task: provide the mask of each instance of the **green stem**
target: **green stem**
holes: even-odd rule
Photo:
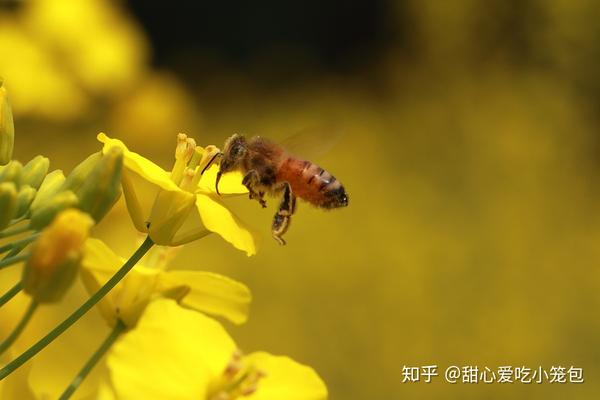
[[[24,226],[7,230],[0,232],[0,238],[5,238],[11,236],[17,235],[28,231],[32,229],[28,225],[24,225]]]
[[[11,333],[4,341],[0,343],[0,355],[2,355],[14,342],[19,336],[28,323],[36,309],[39,303],[32,299],[25,313],[18,324]]]
[[[10,250],[12,251],[13,250],[20,247],[21,249],[36,239],[39,235],[39,233],[37,233],[25,238],[8,244],[4,246],[0,247],[0,253],[3,253]]]
[[[20,281],[16,284],[3,295],[0,298],[0,307],[1,307],[10,300],[23,289],[22,281]]]
[[[5,255],[2,259],[3,260],[7,259],[19,254],[26,246],[28,244],[24,244],[26,245],[23,245],[15,247]]]
[[[91,371],[113,344],[120,335],[126,328],[126,326],[121,320],[117,320],[117,322],[112,330],[101,345],[95,352],[68,386],[58,400],[68,400],[76,390]]]
[[[10,258],[6,258],[6,257],[1,260],[0,261],[0,270],[7,267],[17,263],[23,261],[29,257],[29,254],[25,254],[18,256],[14,256]]]
[[[130,258],[101,288],[84,303],[67,318],[45,336],[16,358],[10,362],[0,370],[0,381],[5,378],[52,342],[82,317],[108,293],[135,265],[155,243],[148,237]]]

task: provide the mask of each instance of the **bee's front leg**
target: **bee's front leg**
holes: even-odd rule
[[[260,180],[258,174],[256,170],[251,170],[243,177],[242,184],[249,190],[249,199],[256,199],[260,204],[264,208],[266,208],[266,202],[264,199],[264,191],[257,191],[256,187]]]
[[[291,217],[295,210],[296,202],[296,198],[291,191],[291,186],[287,183],[285,185],[283,197],[278,210],[274,217],[272,225],[272,234],[275,240],[281,245],[285,245],[286,243],[282,237],[288,229],[291,221]]]

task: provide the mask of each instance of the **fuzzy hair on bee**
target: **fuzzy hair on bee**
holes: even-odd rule
[[[296,208],[296,199],[299,198],[317,207],[324,209],[333,209],[348,206],[348,196],[342,184],[330,173],[312,162],[298,158],[290,154],[281,146],[271,142],[259,136],[255,136],[248,139],[242,135],[235,134],[226,140],[220,160],[216,181],[216,188],[218,194],[218,184],[222,174],[233,171],[240,171],[244,176],[242,183],[249,190],[249,198],[257,200],[264,209],[266,205],[265,195],[281,196],[281,201],[272,223],[272,235],[278,243],[284,245],[285,241],[282,237],[287,231]]]

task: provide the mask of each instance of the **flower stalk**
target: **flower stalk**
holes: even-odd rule
[[[51,343],[74,324],[113,289],[127,274],[147,252],[155,244],[148,236],[138,249],[134,253],[128,261],[93,295],[67,318],[41,339],[20,355],[5,366],[0,371],[0,379],[1,381]]]
[[[11,236],[15,236],[29,231],[32,229],[28,225],[25,225],[11,229],[7,229],[1,232],[0,233],[0,238],[6,238]]]
[[[110,333],[99,347],[85,364],[60,397],[59,400],[65,400],[69,399],[81,384],[83,381],[95,366],[102,358],[120,336],[126,329],[126,325],[122,321],[118,320]]]
[[[23,289],[23,285],[22,281],[20,281],[16,284],[3,295],[0,298],[0,307],[1,307],[9,301],[17,294]]]
[[[5,340],[0,343],[0,355],[2,355],[14,342],[20,335],[24,329],[27,325],[33,315],[39,304],[38,302],[32,299],[25,313],[18,324],[11,333]]]
[[[28,244],[34,241],[39,235],[40,234],[33,234],[33,235],[0,247],[0,253],[2,253],[19,248],[23,248],[24,247]]]
[[[0,261],[0,270],[25,260],[29,257],[29,254],[25,254],[21,255],[17,255],[9,258],[5,258],[1,260]]]

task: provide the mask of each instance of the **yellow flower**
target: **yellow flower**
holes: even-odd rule
[[[253,236],[235,215],[229,211],[216,195],[215,184],[217,169],[216,164],[203,171],[209,161],[219,150],[213,146],[209,146],[205,149],[195,145],[193,140],[182,134],[178,134],[178,142],[175,154],[176,161],[171,172],[166,171],[151,161],[129,150],[122,141],[112,139],[102,133],[97,136],[104,145],[103,152],[106,153],[112,146],[122,149],[124,156],[124,166],[122,180],[123,192],[130,215],[135,226],[140,232],[147,233],[156,244],[174,246],[186,243],[206,235],[207,231],[215,232],[237,248],[244,251],[249,255],[255,254],[256,248]],[[133,175],[136,175],[159,189],[149,217],[145,217],[137,198],[132,180]],[[241,183],[242,179],[241,174],[233,173],[224,176],[219,187],[222,194],[240,194],[248,192]],[[180,232],[182,226],[190,217],[193,221],[192,227],[184,232]]]
[[[251,297],[250,291],[245,285],[220,275],[208,272],[181,270],[165,271],[169,249],[154,248],[154,254],[149,254],[150,262],[147,266],[139,264],[99,303],[101,313],[111,326],[119,319],[129,327],[133,327],[148,304],[157,298],[164,297],[176,300],[181,305],[196,310],[224,317],[237,325],[246,321]],[[82,263],[81,277],[84,284],[90,293],[94,293],[112,276],[125,261],[98,239],[89,239],[85,245],[85,256]]]
[[[148,45],[139,27],[122,11],[121,4],[99,0],[74,1],[70,0],[40,0],[24,4],[23,24],[39,42],[43,44],[45,50],[53,55],[65,65],[68,72],[85,88],[96,93],[123,93],[142,74],[148,55]]]
[[[109,352],[107,359],[110,377],[101,382],[99,398],[108,400],[116,398],[131,399],[135,398],[208,400],[235,399],[264,400],[322,400],[327,398],[327,389],[315,371],[286,357],[280,357],[261,352],[241,356],[234,342],[218,322],[199,313],[183,309],[171,300],[161,299],[149,305],[135,328],[124,335]]]

